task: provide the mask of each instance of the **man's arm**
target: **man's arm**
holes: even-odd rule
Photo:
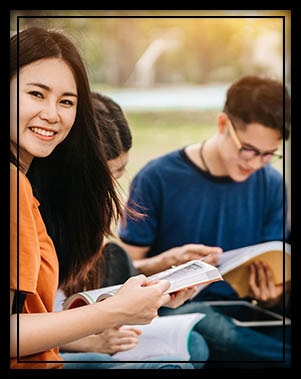
[[[122,241],[117,242],[125,249],[132,260],[134,266],[139,273],[143,273],[147,276],[151,275],[160,271],[162,271],[171,266],[166,260],[162,254],[152,257],[147,258],[147,253],[151,247],[147,246],[142,247],[138,246],[130,245]]]
[[[125,249],[133,261],[134,267],[141,273],[147,276],[151,275],[169,268],[186,262],[195,259],[199,259],[208,256],[208,257],[205,261],[210,264],[217,265],[219,261],[219,257],[223,250],[219,247],[213,247],[200,244],[188,244],[170,249],[155,256],[151,257],[146,257],[150,247],[148,246],[138,246],[130,245],[120,240],[120,245]]]

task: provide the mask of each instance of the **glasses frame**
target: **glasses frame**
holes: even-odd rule
[[[278,153],[262,152],[255,148],[244,148],[237,135],[236,129],[232,121],[228,115],[228,121],[229,119],[228,125],[228,129],[233,140],[235,144],[238,149],[240,157],[244,160],[248,161],[260,156],[261,162],[265,164],[267,163],[271,163],[283,158],[283,155]],[[244,151],[248,151],[247,150],[251,151],[251,149],[254,153],[255,154],[251,157],[247,158],[242,155]],[[268,156],[269,154],[270,158],[266,160],[263,159]]]

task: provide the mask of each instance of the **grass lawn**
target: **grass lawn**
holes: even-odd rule
[[[193,143],[195,143],[209,137],[216,130],[215,119],[218,112],[212,111],[164,111],[159,112],[125,112],[126,117],[132,132],[133,140],[133,145],[130,151],[130,157],[126,172],[124,176],[119,181],[126,192],[130,181],[138,170],[150,160],[174,149]]]

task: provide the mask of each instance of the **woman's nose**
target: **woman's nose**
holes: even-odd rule
[[[46,107],[40,112],[40,115],[41,119],[46,120],[47,120],[47,122],[52,124],[58,122],[59,118],[59,115],[57,109],[56,104],[52,104],[48,103]]]

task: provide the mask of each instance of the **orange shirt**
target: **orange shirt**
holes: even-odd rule
[[[33,195],[31,184],[25,175],[17,170],[16,166],[10,163],[10,280],[10,289],[26,292],[26,299],[23,308],[22,313],[39,313],[52,312],[53,310],[55,296],[58,285],[58,261],[54,245],[51,239],[47,233],[46,228],[38,208],[40,204]],[[10,360],[10,368],[16,368],[28,369],[37,368],[60,368],[62,365],[62,359],[58,354],[58,348],[54,348],[44,352],[24,357],[19,357],[19,362],[16,358]],[[17,192],[17,176],[19,180],[19,192]]]

